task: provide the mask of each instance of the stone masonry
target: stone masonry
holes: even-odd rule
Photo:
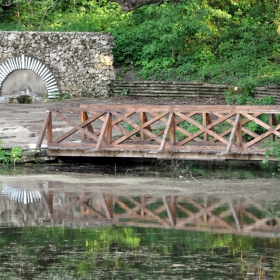
[[[19,71],[12,67],[7,69],[8,63],[14,64],[14,61],[20,61],[21,57],[26,58],[26,63],[21,65],[27,65],[28,59],[32,62],[39,61],[52,75],[55,85],[60,93],[67,93],[74,97],[82,96],[87,97],[107,97],[109,93],[111,84],[115,77],[113,63],[112,49],[114,45],[114,40],[112,34],[92,32],[94,33],[72,32],[0,32],[0,79],[2,76],[2,88],[6,80],[8,80],[10,74],[16,70],[19,72],[24,70],[22,66]],[[30,67],[25,71],[30,71],[34,68]],[[0,97],[1,95],[1,85],[0,83]],[[32,83],[32,80],[28,82]]]

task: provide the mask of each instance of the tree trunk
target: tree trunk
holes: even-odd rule
[[[136,9],[142,6],[154,3],[160,3],[164,0],[110,0],[108,1],[115,2],[116,2],[120,4],[122,9],[126,12],[128,12]]]

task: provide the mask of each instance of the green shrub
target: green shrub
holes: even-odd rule
[[[275,160],[280,161],[280,145],[279,138],[275,141],[267,139],[261,147],[266,149],[265,151],[265,155],[263,161],[263,163],[268,163],[268,162],[271,157],[277,159]]]
[[[0,146],[0,162],[4,164],[8,164],[10,161],[10,155],[8,151],[2,148],[4,147]],[[1,145],[1,141],[0,143]]]
[[[15,146],[10,150],[5,149],[0,145],[0,162],[4,164],[6,164],[13,163],[14,165],[17,163],[21,162],[22,154],[22,150],[20,147],[16,146]],[[0,141],[0,143],[1,145],[2,141]]]

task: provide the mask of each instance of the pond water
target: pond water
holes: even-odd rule
[[[0,176],[0,279],[193,279],[280,279],[280,192],[277,188],[278,179],[265,186],[268,181],[240,181],[229,184],[222,181],[199,183],[194,180],[171,180],[167,178],[146,178],[118,177],[94,174],[88,175],[76,173],[59,175],[55,174],[27,176]]]

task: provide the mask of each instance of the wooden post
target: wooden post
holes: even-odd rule
[[[270,114],[269,117],[269,122],[270,126],[276,126],[278,124],[275,114]],[[273,134],[270,135],[270,140],[274,141],[275,139],[275,135]]]
[[[242,137],[242,119],[240,114],[240,117],[238,121],[237,120],[236,135],[236,142],[239,147],[243,146],[242,145],[243,140]]]
[[[89,119],[88,115],[86,111],[81,111],[81,124]],[[92,133],[94,133],[94,131],[91,124],[87,124],[85,128]],[[87,137],[83,132],[81,136],[83,138],[81,139],[86,139]]]
[[[109,114],[107,128],[107,144],[111,144],[112,142],[112,115],[110,112]]]
[[[52,141],[53,134],[52,133],[52,112],[49,112],[49,120],[47,126],[47,144],[49,145]]]
[[[145,140],[145,135],[142,129],[142,128],[144,124],[144,123],[148,122],[148,120],[147,116],[145,112],[140,112],[140,134],[141,140]],[[145,128],[148,130],[152,132],[151,126],[149,125]]]
[[[207,127],[205,126],[209,125],[207,123],[207,113],[202,113],[203,119],[203,126]],[[204,138],[203,136],[204,140],[204,141],[208,141],[209,139],[208,138],[209,136],[207,132],[204,132]]]
[[[81,118],[80,119],[81,123],[85,122],[87,119],[87,115],[85,111],[81,111],[81,115],[80,116]],[[85,140],[86,138],[86,136],[83,132],[81,135],[82,140]]]
[[[170,143],[171,145],[175,145],[176,143],[176,131],[175,118],[175,114],[172,114],[172,118],[171,119],[169,131],[170,139]]]
[[[205,127],[209,125],[209,123],[210,125],[212,121],[211,120],[210,114],[208,113],[202,113],[203,119],[203,126],[205,126]],[[209,134],[206,132],[204,132],[204,141],[208,141],[209,139]],[[214,131],[214,128],[211,128],[212,131]]]

